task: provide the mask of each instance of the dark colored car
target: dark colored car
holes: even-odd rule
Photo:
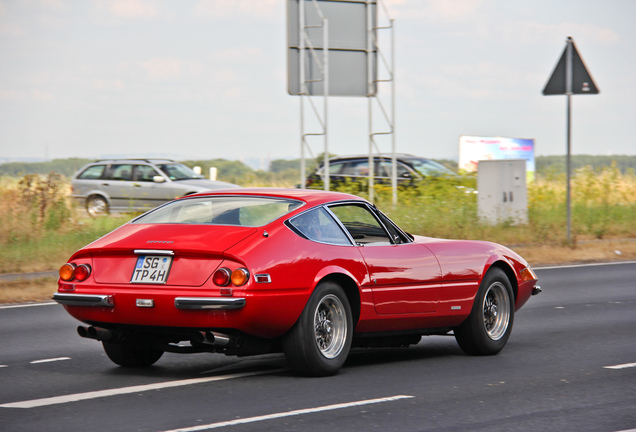
[[[240,187],[230,183],[209,180],[196,173],[186,166],[169,159],[112,159],[96,161],[85,166],[73,176],[71,197],[80,201],[90,215],[106,214],[112,211],[145,211],[179,197],[204,191]]]
[[[87,326],[78,327],[79,335],[101,341],[110,360],[122,366],[137,367],[153,365],[165,352],[182,353],[207,352],[241,356],[283,351],[293,369],[308,375],[332,375],[344,364],[351,347],[406,346],[418,343],[422,335],[454,335],[462,350],[471,355],[493,355],[503,348],[511,334],[515,312],[540,291],[535,273],[524,259],[505,246],[483,241],[448,240],[408,235],[369,202],[352,195],[333,192],[294,189],[243,188],[191,195],[168,203],[141,216],[79,250],[61,267],[58,289],[53,298]]]
[[[443,165],[433,160],[406,154],[397,154],[397,177],[399,185],[407,184],[412,185],[431,176],[456,176],[457,174]],[[330,159],[329,166],[330,184],[335,185],[348,181],[367,181],[369,174],[369,155],[353,155],[351,156],[335,157]],[[379,184],[391,184],[392,154],[380,154],[374,156],[374,183]],[[308,176],[306,187],[322,189],[324,178],[324,165],[321,165],[315,172]]]

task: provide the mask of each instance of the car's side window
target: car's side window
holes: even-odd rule
[[[369,167],[368,160],[360,160],[358,161],[353,161],[347,164],[343,169],[342,174],[348,176],[369,176]]]
[[[147,182],[153,182],[153,178],[160,175],[154,168],[148,165],[134,165],[134,173],[133,177],[134,181]]]
[[[346,165],[343,163],[333,163],[332,165],[331,163],[329,167],[330,171],[330,175],[336,175],[341,173],[344,165]]]
[[[97,179],[101,178],[104,172],[106,165],[94,165],[89,167],[80,174],[77,178],[80,179]]]
[[[328,207],[335,215],[349,232],[352,238],[359,244],[388,244],[392,243],[391,238],[378,220],[365,205],[348,204],[342,205],[335,205]]]
[[[396,227],[390,219],[376,208],[376,214],[390,234],[394,243],[398,244],[405,243],[410,243],[413,239],[409,235],[402,232]]]
[[[294,230],[310,240],[325,243],[337,245],[351,245],[350,240],[330,214],[323,208],[316,208],[301,214],[291,219],[289,224]]]
[[[403,164],[399,162],[398,161],[397,168],[397,174],[398,178],[402,177],[406,177],[411,178],[413,177],[410,170]]]
[[[392,161],[383,159],[379,161],[376,176],[381,177],[390,177],[392,170]],[[403,178],[405,174],[411,173],[405,165],[398,161],[397,166],[397,178]]]
[[[111,164],[107,178],[114,180],[124,181],[128,181],[132,180],[132,164]]]

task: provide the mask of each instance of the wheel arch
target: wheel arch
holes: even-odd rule
[[[497,260],[490,265],[485,272],[483,276],[489,271],[494,268],[498,268],[502,270],[506,275],[511,285],[513,293],[515,305],[518,297],[518,281],[515,273],[513,269],[510,264],[502,260]]]
[[[104,199],[109,206],[110,208],[111,204],[111,201],[109,196],[103,192],[101,191],[92,191],[87,194],[86,195],[84,201],[86,202],[91,198],[95,197]]]
[[[359,288],[355,281],[348,275],[341,273],[331,273],[321,278],[318,283],[327,282],[333,282],[339,285],[344,291],[350,304],[353,324],[355,328],[359,320],[361,312],[361,301]]]

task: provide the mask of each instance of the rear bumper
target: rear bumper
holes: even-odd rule
[[[114,307],[114,301],[113,296],[109,295],[72,294],[68,293],[54,293],[52,299],[59,303],[64,305],[75,306],[111,307]]]
[[[245,298],[235,297],[177,297],[175,300],[175,307],[178,309],[203,309],[230,310],[243,308],[245,305]]]
[[[192,310],[201,309],[230,310],[239,309],[245,306],[245,298],[229,297],[178,297],[173,301],[176,309]],[[61,293],[54,293],[53,300],[63,305],[74,306],[115,307],[114,297],[110,295],[95,295],[83,294]]]
[[[235,292],[235,296],[224,296],[199,289],[174,289],[170,287],[135,287],[135,290],[113,286],[98,287],[94,285],[83,288],[83,292],[55,292],[53,299],[64,306],[68,313],[75,318],[87,324],[100,323],[100,327],[133,326],[168,328],[191,328],[223,331],[231,329],[249,335],[264,338],[279,337],[291,328],[302,311],[311,293],[309,289],[263,289]]]

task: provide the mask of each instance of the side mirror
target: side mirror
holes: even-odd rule
[[[162,183],[166,181],[164,177],[157,175],[155,176],[153,176],[153,182],[158,183]]]

